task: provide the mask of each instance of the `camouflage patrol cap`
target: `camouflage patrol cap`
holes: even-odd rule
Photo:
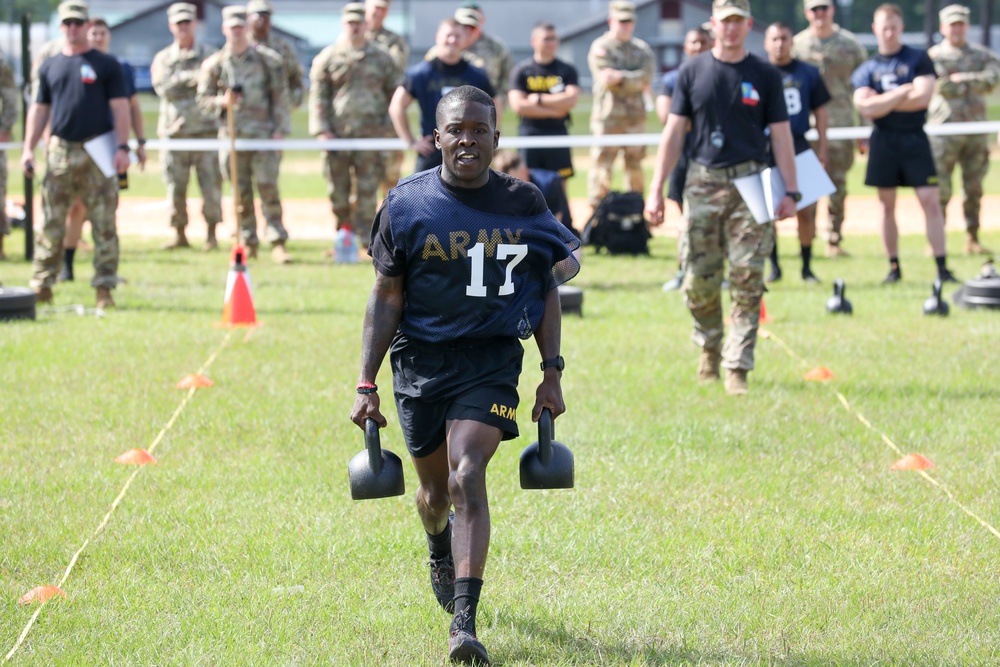
[[[957,4],[951,4],[940,10],[939,14],[940,24],[945,25],[961,22],[970,23],[970,8]]]
[[[344,6],[342,10],[342,19],[347,22],[365,22],[365,7],[363,3],[359,2],[351,2]]]
[[[273,13],[272,5],[266,0],[249,0],[246,7],[246,14],[261,13],[266,13],[270,14]]]
[[[244,7],[236,5],[222,7],[222,11],[223,27],[246,26],[246,11]]]
[[[455,20],[462,25],[473,27],[478,27],[482,21],[482,16],[478,10],[462,7],[457,9],[454,15]]]
[[[818,7],[830,7],[834,5],[833,0],[805,0],[804,5],[804,9],[810,10],[814,9]]]
[[[365,0],[365,4],[386,9],[389,9],[390,5],[390,0]]]
[[[467,0],[461,4],[460,8],[467,9],[472,9],[481,12],[482,10],[480,3],[473,0]]]
[[[749,0],[713,0],[713,17],[722,20],[730,17],[737,16],[750,19],[751,15]]]
[[[609,6],[609,17],[615,20],[622,21],[634,21],[636,17],[636,8],[634,3],[627,0],[613,0]]]
[[[87,2],[80,0],[67,0],[59,4],[58,9],[58,16],[60,21],[71,19],[77,19],[85,21],[89,19],[89,10]]]
[[[195,5],[183,2],[177,2],[169,6],[167,12],[168,20],[172,25],[183,21],[195,21],[197,14],[197,9]]]

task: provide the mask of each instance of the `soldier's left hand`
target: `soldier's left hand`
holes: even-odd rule
[[[796,215],[796,203],[790,196],[783,196],[775,213],[777,221],[792,217]]]
[[[560,382],[557,372],[547,372],[543,380],[536,389],[536,400],[532,410],[532,421],[537,422],[540,417],[542,409],[549,408],[554,419],[566,411],[565,405],[562,394]]]
[[[140,171],[144,171],[145,166],[147,158],[147,154],[143,145],[139,145],[136,150],[136,154]]]
[[[118,174],[122,174],[126,173],[130,163],[129,157],[127,152],[123,150],[116,150],[113,160],[115,169]]]

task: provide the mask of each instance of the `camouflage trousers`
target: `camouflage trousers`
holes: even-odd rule
[[[756,222],[731,181],[735,178],[759,171],[764,165],[746,163],[727,169],[710,169],[692,162],[684,192],[684,226],[680,235],[680,250],[685,273],[683,287],[687,305],[694,319],[693,341],[704,350],[721,350],[723,368],[753,370],[761,300],[764,290],[763,268],[774,243],[774,223],[760,224]],[[729,263],[732,327],[723,347],[724,332],[721,287],[727,258]]]
[[[327,183],[327,191],[338,228],[343,225],[349,225],[362,243],[368,245],[376,209],[377,190],[383,173],[382,153],[374,151],[329,151],[324,154],[323,173]],[[352,215],[351,192],[352,180],[356,194],[356,199]]]
[[[941,209],[945,210],[953,192],[952,183],[953,173],[956,165],[961,166],[964,197],[963,206],[966,230],[970,232],[978,231],[980,224],[980,210],[983,191],[983,181],[989,169],[989,135],[964,135],[960,136],[929,136],[939,179]]]
[[[237,159],[237,188],[240,200],[239,239],[242,244],[249,246],[259,246],[253,189],[255,183],[260,196],[262,209],[266,225],[265,239],[270,243],[287,241],[288,235],[282,223],[282,209],[278,187],[278,177],[280,166],[280,153],[275,151],[239,151]],[[222,149],[219,155],[221,169],[227,180],[230,178],[229,149]]]
[[[855,146],[853,140],[836,140],[828,142],[826,170],[836,188],[835,192],[829,196],[828,201],[829,227],[827,231],[827,240],[833,245],[839,245],[842,239],[842,228],[845,216],[846,182],[847,173],[853,165],[855,157]],[[817,145],[813,142],[812,147],[816,149]]]
[[[43,229],[36,235],[36,247],[32,266],[33,276],[30,282],[31,287],[50,287],[54,284],[62,266],[67,213],[75,200],[79,197],[86,208],[93,232],[95,273],[90,285],[114,289],[118,283],[119,243],[116,225],[116,210],[118,202],[117,177],[106,178],[80,142],[70,142],[54,136],[48,140],[46,156],[46,171],[42,184],[42,205],[44,220]]]
[[[591,149],[591,163],[588,186],[588,196],[591,206],[596,206],[611,189],[614,162],[619,152],[623,153],[625,176],[624,189],[642,193],[644,189],[644,175],[642,169],[642,161],[645,155],[645,146],[618,147],[614,146],[596,146]],[[631,134],[643,134],[646,130],[646,118],[639,119],[591,124],[591,130],[596,135]]]
[[[0,151],[0,205],[0,232],[0,236],[6,235],[10,233],[9,221],[6,214],[6,196],[8,175],[7,160],[5,151]]]
[[[188,225],[187,196],[192,168],[196,172],[203,199],[202,214],[207,224],[211,227],[222,221],[221,198],[221,177],[217,155],[206,151],[180,151],[168,150],[163,153],[162,173],[167,192],[167,197],[170,207],[170,223],[173,228],[184,229]]]

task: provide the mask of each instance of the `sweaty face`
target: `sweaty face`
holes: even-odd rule
[[[489,108],[479,102],[458,100],[441,109],[434,134],[435,142],[442,152],[442,179],[452,185],[469,188],[480,187],[488,183],[488,173],[499,138],[499,132],[495,129]]]
[[[903,31],[904,24],[901,18],[895,14],[883,11],[875,14],[873,25],[873,32],[877,40],[880,52],[888,54],[894,53],[900,49],[900,38]]]
[[[792,36],[790,32],[782,28],[769,28],[765,35],[765,49],[772,63],[784,64],[791,59]]]

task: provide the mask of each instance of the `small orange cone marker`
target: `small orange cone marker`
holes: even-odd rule
[[[49,599],[58,595],[65,599],[67,598],[67,594],[57,586],[40,586],[33,589],[19,598],[18,603],[22,605],[26,605],[35,602],[43,603]]]
[[[818,366],[804,375],[804,380],[824,382],[829,380],[834,379],[835,375],[831,370],[823,366]]]
[[[892,470],[923,470],[930,469],[935,467],[934,463],[924,456],[918,453],[916,454],[908,454],[894,463],[890,468]]]
[[[761,299],[760,311],[759,324],[766,324],[772,321],[768,316],[765,304],[763,297]]]
[[[201,388],[214,386],[214,382],[202,375],[198,374],[187,374],[182,380],[177,383],[176,387],[180,389]]]
[[[245,249],[239,245],[234,245],[231,256],[231,266],[227,279],[224,302],[222,326],[226,327],[243,326],[256,326],[257,322],[248,273],[245,263]]]
[[[157,464],[156,458],[144,449],[132,449],[118,456],[113,460],[117,463],[125,465],[136,465]]]

